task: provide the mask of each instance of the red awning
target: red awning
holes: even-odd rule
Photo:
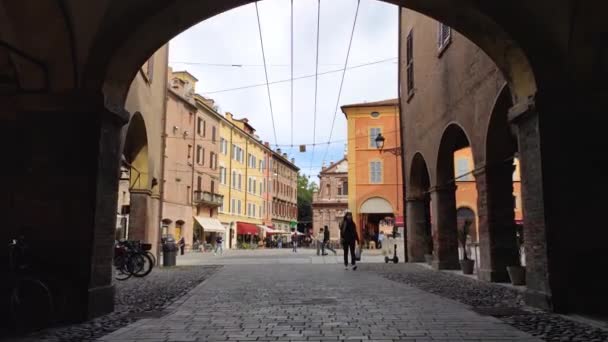
[[[257,225],[243,222],[237,222],[237,234],[241,235],[245,234],[258,235],[259,231],[259,229]]]
[[[395,221],[395,226],[400,227],[404,227],[404,217],[402,216],[396,216]]]

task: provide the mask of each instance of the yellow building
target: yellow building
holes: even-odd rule
[[[231,113],[226,113],[225,117],[221,118],[220,125],[220,143],[219,162],[220,182],[219,191],[224,197],[223,205],[219,209],[219,219],[228,231],[228,248],[237,248],[237,240],[248,242],[256,236],[260,230],[259,226],[263,224],[263,219],[266,215],[266,200],[263,196],[267,190],[263,188],[266,167],[265,156],[272,151],[263,144],[246,118],[236,120]]]

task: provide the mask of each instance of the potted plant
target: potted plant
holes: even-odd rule
[[[516,225],[516,233],[517,255],[517,259],[516,264],[511,266],[507,266],[507,270],[510,278],[513,285],[525,285],[525,277],[526,273],[525,271],[525,267],[521,265],[521,255],[524,241],[523,236],[523,225]]]
[[[463,250],[463,257],[460,261],[461,268],[464,274],[473,274],[474,266],[475,261],[468,258],[466,247],[467,243],[467,239],[469,234],[469,228],[472,223],[469,219],[464,222],[463,229],[458,231],[458,238],[460,243]]]

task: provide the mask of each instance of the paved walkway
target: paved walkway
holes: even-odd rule
[[[240,265],[247,264],[251,265],[272,264],[331,264],[333,265],[343,263],[343,255],[342,250],[336,250],[337,256],[328,251],[328,256],[316,256],[316,249],[308,248],[299,248],[296,254],[290,249],[267,249],[245,250],[227,250],[222,254],[215,255],[209,252],[192,252],[177,256],[177,264],[181,266],[200,265]],[[377,263],[384,262],[384,257],[381,250],[364,250],[363,253],[362,263]]]
[[[335,341],[340,340],[359,341],[429,341],[433,340],[452,341],[537,341],[528,335],[513,328],[492,317],[481,316],[469,310],[463,305],[397,282],[393,282],[367,271],[345,271],[341,265],[315,264],[276,264],[228,265],[196,288],[179,303],[175,304],[170,313],[160,318],[144,319],[104,337],[100,341]]]

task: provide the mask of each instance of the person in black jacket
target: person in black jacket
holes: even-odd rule
[[[357,270],[355,255],[355,246],[356,242],[360,243],[355,223],[354,223],[351,212],[347,212],[345,215],[341,225],[341,235],[342,243],[344,251],[344,258],[345,270],[348,270],[348,252],[350,249],[351,257],[351,262],[352,270]]]
[[[325,253],[325,249],[327,249],[333,252],[335,256],[337,254],[335,250],[329,245],[330,239],[330,234],[329,229],[327,225],[324,226],[323,234],[324,234],[323,238],[322,249],[322,253],[323,255],[327,255],[327,253]]]

